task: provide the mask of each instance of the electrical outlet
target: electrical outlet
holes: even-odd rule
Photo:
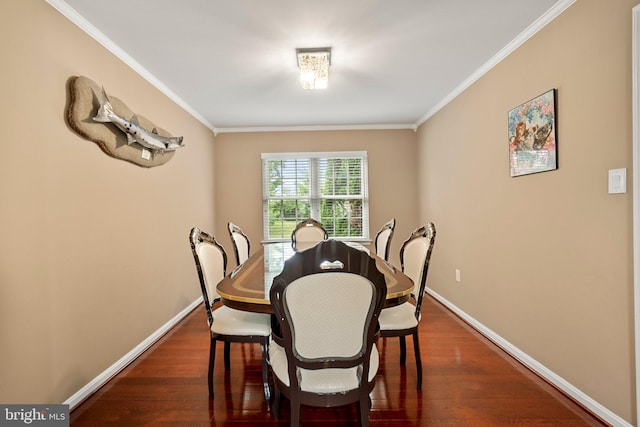
[[[455,276],[456,282],[460,283],[461,281],[461,271],[458,269],[456,269],[455,272]]]

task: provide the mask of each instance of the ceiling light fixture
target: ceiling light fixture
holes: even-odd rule
[[[331,63],[331,48],[326,48],[308,48],[310,49],[300,48],[296,49],[297,59],[300,70],[300,78],[303,89],[326,89],[328,85],[328,70]]]

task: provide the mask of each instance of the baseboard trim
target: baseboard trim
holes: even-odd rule
[[[182,319],[192,311],[201,303],[202,299],[198,298],[157,330],[120,359],[67,399],[63,404],[68,404],[71,411],[131,363],[158,340],[173,327],[179,323]]]
[[[599,418],[615,427],[633,427],[632,425],[612,412],[552,371],[506,340],[433,290],[434,289],[427,288],[426,292],[454,313],[488,339],[528,368],[583,406]]]

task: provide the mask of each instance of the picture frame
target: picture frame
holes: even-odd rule
[[[510,110],[508,114],[508,130],[510,173],[511,177],[526,175],[555,170],[557,169],[556,100],[556,89],[551,89]]]

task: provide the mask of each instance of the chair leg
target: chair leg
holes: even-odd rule
[[[269,368],[268,361],[268,338],[265,338],[265,341],[261,343],[262,353],[262,367],[263,385],[265,398],[267,402],[269,402],[271,395],[268,377]]]
[[[272,411],[274,415],[275,419],[279,419],[279,417],[281,393],[277,385],[275,385],[274,388],[274,397],[272,405]]]
[[[300,427],[300,420],[301,406],[300,397],[294,392],[290,396],[290,401],[291,411],[290,409],[291,416],[290,427]]]
[[[363,427],[369,427],[369,414],[370,410],[371,402],[369,395],[361,396],[358,403],[358,411],[359,425]]]
[[[225,370],[230,370],[230,351],[231,343],[225,340],[224,345],[224,360]]]
[[[417,390],[421,390],[422,382],[422,364],[420,350],[417,327],[416,330],[413,334],[414,351],[415,355],[417,372]]]
[[[400,365],[404,365],[406,360],[406,341],[405,336],[401,336],[399,337],[400,343]]]
[[[211,338],[210,345],[210,349],[208,373],[208,380],[209,396],[213,396],[214,394],[213,376],[215,363],[216,341],[214,338]]]

